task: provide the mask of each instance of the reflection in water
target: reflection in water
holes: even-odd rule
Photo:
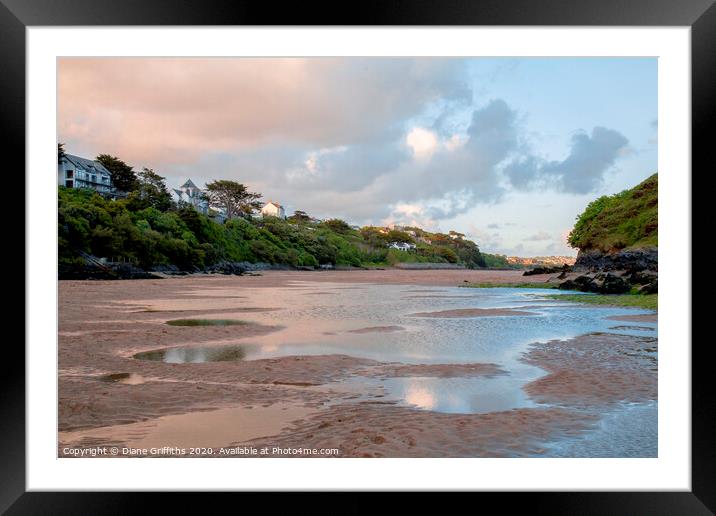
[[[523,376],[519,376],[438,378],[432,377],[362,378],[352,378],[341,383],[345,386],[353,386],[342,390],[369,393],[381,392],[386,401],[393,401],[425,410],[448,413],[484,413],[536,406],[520,387],[524,383]]]
[[[409,385],[404,391],[403,397],[407,403],[423,409],[430,410],[434,409],[436,404],[435,397],[431,391],[423,386],[415,385]]]
[[[167,363],[197,363],[212,362],[239,361],[244,359],[246,355],[246,351],[244,346],[229,345],[231,346],[199,347],[167,348],[137,353],[133,357],[140,360],[161,361]]]

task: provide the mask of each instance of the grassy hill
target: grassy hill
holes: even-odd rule
[[[570,245],[581,250],[599,250],[605,252],[613,252],[618,250],[654,247],[658,247],[658,175],[654,174],[635,187],[610,196],[603,196],[590,203],[578,219],[568,238]]]

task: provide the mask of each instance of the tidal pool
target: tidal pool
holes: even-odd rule
[[[132,357],[141,360],[159,361],[167,363],[193,363],[216,362],[239,361],[244,359],[246,355],[245,346],[231,345],[225,346],[200,346],[169,348],[165,348],[137,353]]]

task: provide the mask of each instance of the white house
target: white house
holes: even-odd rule
[[[387,246],[390,248],[406,251],[408,251],[416,248],[416,245],[412,243],[404,242],[392,242]]]
[[[112,182],[110,173],[100,162],[68,154],[64,154],[58,158],[58,184],[70,188],[90,188],[102,194],[109,195],[113,195],[115,192]]]
[[[173,189],[172,196],[175,202],[188,204],[192,206],[198,211],[204,214],[207,214],[209,209],[209,204],[201,189],[196,186],[190,178],[184,184],[177,189]]]
[[[285,211],[283,206],[277,202],[273,201],[269,201],[262,207],[261,211],[262,217],[271,216],[280,218],[285,219]]]

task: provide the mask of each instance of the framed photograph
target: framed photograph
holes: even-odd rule
[[[710,1],[573,3],[567,11],[556,1],[375,3],[347,19],[313,5],[278,10],[246,3],[154,1],[131,7],[108,2],[0,0],[3,118],[10,131],[6,142],[26,174],[26,348],[10,348],[5,385],[0,508],[14,514],[133,511],[145,502],[130,491],[530,491],[521,499],[541,513],[713,514],[712,406],[706,397],[705,360],[692,345],[691,262],[691,170],[705,161],[705,136],[712,125],[715,9]]]

